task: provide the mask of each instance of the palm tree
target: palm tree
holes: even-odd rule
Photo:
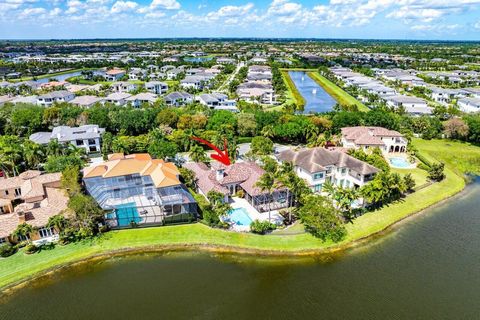
[[[45,157],[44,151],[42,146],[36,143],[35,143],[28,140],[23,144],[23,154],[29,168],[38,168],[38,166],[42,161]]]
[[[57,139],[51,139],[47,145],[47,155],[50,156],[58,156],[62,154],[62,152],[63,146],[59,143]]]
[[[60,232],[66,228],[68,224],[68,222],[64,215],[60,213],[60,214],[55,215],[50,217],[48,220],[46,227],[50,228],[53,227],[59,231]]]
[[[274,174],[273,174],[269,172],[265,172],[259,179],[255,184],[255,186],[259,188],[262,192],[266,192],[267,193],[269,197],[268,202],[268,208],[269,220],[267,221],[271,222],[271,200],[273,191],[275,187],[275,183]]]
[[[18,239],[22,237],[28,239],[29,242],[30,240],[30,239],[29,235],[34,231],[34,227],[24,222],[24,223],[18,225],[16,229],[12,232],[12,235]]]
[[[190,147],[189,155],[192,161],[197,162],[206,162],[207,160],[208,159],[205,151],[200,145],[196,144]]]

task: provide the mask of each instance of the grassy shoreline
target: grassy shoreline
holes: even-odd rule
[[[33,76],[23,77],[19,79],[11,79],[12,82],[16,82],[27,81],[33,80],[35,77],[38,81],[38,79],[53,78],[56,76],[62,75],[70,73],[85,71],[94,70],[99,69],[97,68],[81,68],[77,69],[71,69],[49,74],[45,74],[37,76]]]
[[[296,105],[302,109],[305,106],[306,102],[293,81],[290,76],[287,70],[281,70],[282,77],[286,85],[288,90],[287,93],[287,101],[292,100]]]
[[[150,228],[133,229],[110,232],[97,239],[63,246],[58,246],[54,249],[31,255],[19,252],[8,258],[0,259],[0,291],[68,265],[91,259],[109,255],[149,251],[182,250],[196,250],[220,252],[233,252],[243,254],[273,255],[282,256],[324,254],[346,249],[369,240],[372,236],[380,234],[395,224],[451,197],[463,190],[465,186],[465,179],[458,174],[452,164],[442,158],[436,158],[446,163],[446,179],[416,192],[401,200],[374,212],[370,212],[356,219],[354,223],[347,225],[348,234],[346,239],[339,243],[323,242],[309,234],[277,235],[260,236],[213,229],[199,223],[195,224]],[[437,155],[432,155],[433,150],[447,143],[440,140],[428,141],[418,140],[414,141],[420,151],[428,158],[433,161]],[[459,152],[465,149],[465,144],[457,142],[447,142]],[[470,151],[474,154],[480,151],[479,147],[471,147]]]
[[[361,111],[369,111],[369,108],[355,98],[350,95],[341,88],[326,78],[321,75],[316,71],[311,71],[306,73],[341,105],[357,105],[360,112]]]

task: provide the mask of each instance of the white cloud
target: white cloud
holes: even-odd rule
[[[172,10],[176,10],[180,9],[181,6],[180,3],[175,0],[153,0],[150,6],[153,9],[161,9]]]
[[[132,11],[138,7],[138,3],[131,1],[119,1],[115,2],[111,9],[111,12],[114,13],[123,13]]]
[[[247,3],[246,5],[240,6],[230,6],[232,5],[222,7],[218,10],[217,11],[209,12],[206,16],[207,19],[212,20],[217,20],[225,18],[237,18],[245,15],[249,13],[254,6],[253,3]]]

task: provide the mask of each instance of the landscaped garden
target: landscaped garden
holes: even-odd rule
[[[288,235],[269,235],[265,236],[232,232],[208,227],[202,224],[182,225],[157,228],[134,229],[108,232],[97,238],[63,246],[59,245],[53,250],[43,250],[37,253],[28,255],[21,251],[11,257],[0,260],[0,287],[4,287],[53,268],[99,255],[109,254],[118,251],[142,251],[167,249],[206,249],[237,252],[243,251],[280,254],[309,254],[347,247],[356,241],[382,231],[398,221],[457,193],[465,187],[465,181],[461,174],[468,172],[475,166],[475,155],[480,154],[480,148],[465,143],[440,140],[417,140],[413,142],[421,155],[431,161],[445,161],[445,179],[413,193],[406,197],[389,205],[363,215],[346,225],[347,235],[340,243],[334,243],[330,240],[323,241],[307,233]],[[455,148],[455,157],[462,158],[460,166],[450,154],[439,154],[437,150]],[[457,166],[458,170],[453,167],[454,162]]]

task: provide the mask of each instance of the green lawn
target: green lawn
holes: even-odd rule
[[[480,153],[480,148],[455,142],[414,140],[414,143],[422,154],[432,160],[436,158],[446,163],[446,179],[414,193],[403,200],[390,205],[374,212],[370,212],[356,219],[354,223],[347,225],[348,234],[345,240],[338,244],[330,242],[322,242],[308,234],[282,235],[276,235],[264,236],[231,232],[210,228],[201,224],[195,224],[152,228],[134,229],[110,232],[95,241],[59,246],[52,250],[30,255],[20,252],[8,258],[0,259],[0,288],[60,265],[85,259],[92,256],[118,250],[131,249],[192,246],[196,249],[200,247],[218,247],[235,251],[248,250],[255,250],[278,253],[309,253],[329,250],[348,245],[355,241],[381,231],[398,221],[461,191],[465,185],[464,179],[455,173],[471,166],[468,159],[476,161],[472,156]],[[448,148],[454,145],[457,158],[465,156],[457,170],[452,166],[455,162],[445,160],[453,156],[449,154],[437,155],[438,149]]]
[[[308,72],[308,75],[324,89],[328,93],[341,105],[357,105],[360,111],[369,111],[369,108],[355,98],[350,95],[342,89],[332,82],[318,73],[319,72],[313,71],[315,72]]]
[[[397,173],[398,173],[403,176],[404,176],[409,173],[413,175],[412,176],[416,183],[417,188],[418,187],[427,183],[428,179],[427,180],[428,173],[427,171],[417,168],[412,169],[408,169],[392,168],[391,171]]]
[[[471,173],[480,175],[480,147],[472,144],[456,141],[434,140],[430,140],[414,139],[414,145],[425,154],[430,156],[430,160],[435,159],[444,163],[451,168],[458,174],[465,173]]]

